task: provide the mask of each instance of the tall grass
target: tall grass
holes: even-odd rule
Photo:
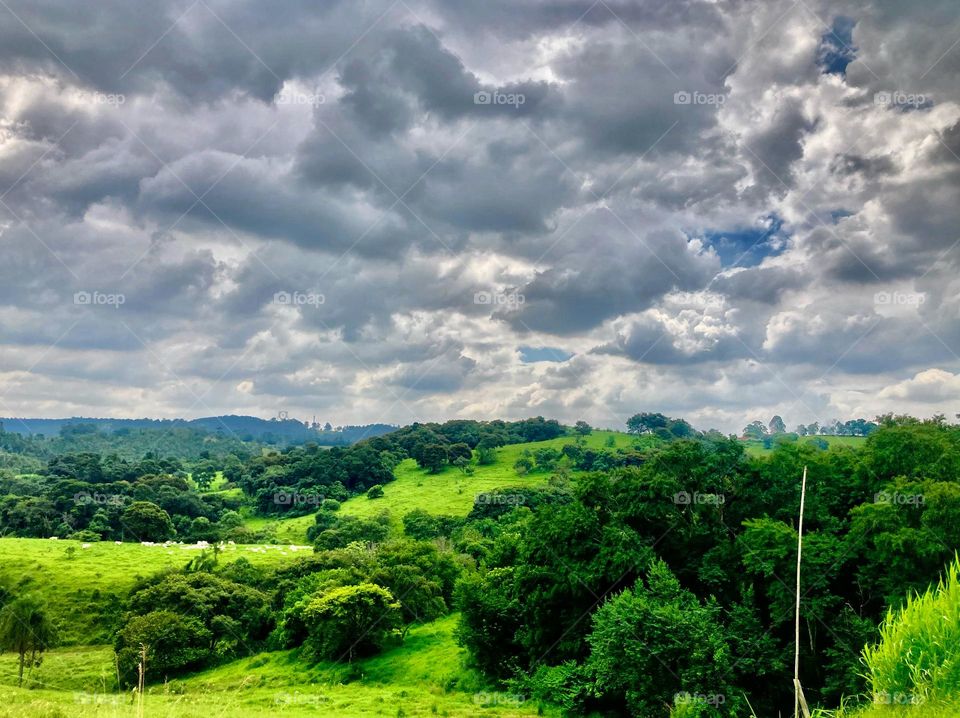
[[[919,596],[909,597],[906,604],[896,611],[890,610],[881,627],[879,644],[864,648],[863,657],[868,673],[867,677],[875,703],[917,705],[957,699],[960,694],[960,559],[956,559],[938,583]]]

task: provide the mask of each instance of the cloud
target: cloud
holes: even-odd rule
[[[864,3],[716,2],[536,2],[284,3],[283,11],[253,2],[167,0],[141,7],[109,0],[81,13],[65,0],[10,0],[0,30],[0,388],[7,414],[196,415],[222,412],[329,416],[341,423],[541,414],[617,427],[636,410],[658,410],[731,431],[774,413],[809,423],[905,406],[918,413],[946,410],[960,366],[957,191],[960,184],[960,51],[950,33],[956,9],[946,0],[915,7],[883,0]],[[78,291],[115,300],[76,302]]]

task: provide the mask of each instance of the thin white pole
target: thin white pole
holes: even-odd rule
[[[796,572],[796,600],[795,623],[795,649],[794,672],[795,704],[794,718],[799,718],[801,691],[799,677],[800,645],[800,612],[801,590],[801,567],[803,522],[807,469],[805,465],[803,472],[801,488],[800,507],[798,530],[798,550]]]

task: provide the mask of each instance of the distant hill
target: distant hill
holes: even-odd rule
[[[294,419],[266,419],[250,416],[226,415],[187,420],[183,419],[125,419],[78,417],[55,419],[17,418],[0,418],[0,424],[5,431],[25,435],[52,437],[60,436],[63,427],[90,426],[101,432],[111,433],[141,429],[193,428],[216,434],[225,434],[244,441],[254,441],[271,444],[293,444],[311,441],[321,445],[345,445],[395,430],[395,426],[380,423],[361,426],[344,426],[336,430],[326,431],[315,429]]]

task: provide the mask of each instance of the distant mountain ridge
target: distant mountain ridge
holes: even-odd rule
[[[27,435],[58,436],[64,426],[94,425],[99,431],[113,433],[120,430],[177,428],[182,427],[199,429],[212,433],[220,433],[233,435],[243,440],[260,441],[278,440],[284,443],[297,443],[311,441],[325,445],[338,445],[351,444],[366,438],[377,436],[396,430],[396,426],[380,423],[358,426],[343,426],[336,430],[325,431],[313,428],[295,419],[264,419],[252,416],[236,415],[223,415],[190,420],[184,419],[129,419],[78,417],[55,419],[9,417],[0,419],[0,423],[5,431]]]

